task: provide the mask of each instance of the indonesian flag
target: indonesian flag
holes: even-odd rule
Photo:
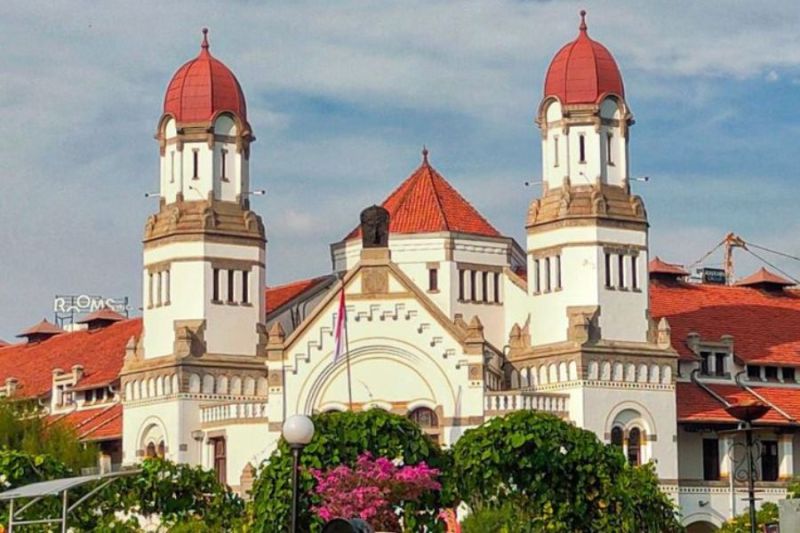
[[[343,286],[340,293],[338,312],[336,318],[336,322],[334,334],[335,344],[334,357],[332,361],[337,362],[345,350],[346,339],[345,338],[346,334],[345,330],[346,326],[346,316],[345,295],[344,286]]]

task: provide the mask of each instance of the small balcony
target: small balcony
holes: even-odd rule
[[[238,422],[250,422],[254,423],[267,421],[267,402],[259,401],[261,402],[234,402],[222,404],[208,405],[201,407],[201,423],[205,426],[213,426],[221,423]]]
[[[499,416],[518,410],[531,410],[545,412],[567,419],[569,414],[568,404],[569,394],[527,392],[521,391],[486,391],[485,396],[485,413],[486,417]]]

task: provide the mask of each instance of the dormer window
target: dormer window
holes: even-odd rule
[[[729,354],[723,351],[714,351],[708,350],[700,352],[701,364],[701,374],[706,376],[721,377],[727,376],[726,367],[726,360]]]

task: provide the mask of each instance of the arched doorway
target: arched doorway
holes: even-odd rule
[[[713,524],[709,522],[705,521],[698,521],[691,524],[686,527],[686,533],[710,533],[718,531],[718,528]]]
[[[435,411],[427,407],[419,407],[409,412],[408,417],[414,422],[428,435],[437,442],[439,441],[440,432],[439,427],[439,418]]]

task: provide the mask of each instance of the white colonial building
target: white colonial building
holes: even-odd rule
[[[542,139],[542,193],[518,219],[528,229],[525,247],[500,233],[433,168],[424,149],[420,166],[380,204],[388,215],[386,231],[369,216],[331,249],[331,273],[277,287],[265,288],[267,260],[264,222],[250,207],[249,155],[254,137],[241,87],[231,71],[211,55],[205,35],[199,56],[180,67],[169,84],[156,134],[160,160],[160,204],[145,226],[142,278],[144,308],[142,321],[104,314],[87,319],[88,330],[65,334],[45,323],[23,334],[29,342],[0,348],[0,395],[49,397],[51,415],[67,417],[92,440],[121,439],[122,446],[106,445],[112,460],[131,464],[154,454],[215,469],[227,484],[246,491],[255,466],[271,454],[287,416],[333,410],[380,408],[411,417],[444,446],[491,417],[522,408],[550,412],[596,433],[601,440],[620,446],[631,463],[653,462],[664,487],[681,505],[685,523],[694,531],[708,531],[744,509],[743,485],[735,474],[743,463],[729,432],[737,423],[723,408],[753,399],[772,407],[759,426],[762,449],[758,464],[760,498],[776,501],[800,464],[800,372],[800,296],[783,279],[764,271],[733,286],[689,282],[681,268],[649,257],[648,222],[643,200],[631,192],[629,145],[633,118],[616,61],[604,46],[590,38],[582,18],[578,36],[559,51],[549,65],[536,120]],[[336,361],[334,333],[341,291],[346,295],[348,352]],[[52,369],[52,379],[38,379],[36,362]]]

